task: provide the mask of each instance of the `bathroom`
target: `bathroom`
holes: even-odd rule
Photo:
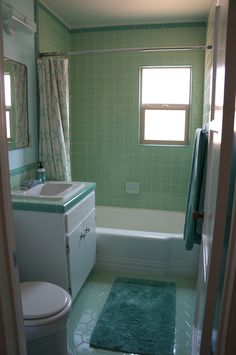
[[[70,56],[70,79],[71,170],[73,180],[96,182],[96,208],[98,233],[97,246],[97,262],[90,283],[97,283],[100,276],[105,284],[105,293],[109,287],[113,274],[106,273],[106,269],[112,270],[114,274],[127,272],[152,278],[162,277],[168,279],[173,275],[181,285],[182,298],[186,297],[191,312],[189,321],[193,326],[199,247],[195,245],[193,251],[185,252],[181,236],[183,231],[184,215],[195,131],[198,127],[202,127],[208,122],[209,108],[209,65],[212,55],[202,50],[194,51],[108,53],[93,55]],[[35,36],[17,32],[12,35],[3,31],[4,56],[27,65],[28,80],[29,147],[9,150],[10,183],[12,189],[22,184],[25,179],[34,178],[38,156],[38,99],[35,57],[40,53],[49,52],[61,52],[108,48],[135,47],[155,47],[202,46],[206,45],[206,38],[212,36],[206,21],[160,24],[103,28],[98,30],[82,29],[70,31],[64,23],[43,3],[24,0],[9,2],[31,19],[35,18],[37,29]],[[186,146],[147,146],[139,144],[139,126],[137,118],[139,114],[139,66],[180,66],[190,65],[192,69],[192,92],[191,107],[190,144]],[[186,329],[181,329],[182,334],[175,346],[176,354],[189,354],[191,347],[191,336]],[[89,354],[88,341],[78,341],[81,335],[77,327],[70,339],[70,349]],[[126,187],[129,182],[139,183],[137,193],[130,192]],[[124,255],[122,249],[131,250],[135,242],[137,252]],[[153,252],[153,240],[161,249],[157,256]],[[81,296],[85,300],[90,285]],[[161,238],[163,234],[167,234],[166,243]],[[140,235],[135,230],[147,232]],[[170,262],[166,265],[166,257],[170,258]],[[71,327],[73,327],[74,319],[72,314]],[[205,54],[210,56],[205,62]],[[185,279],[186,285],[181,279]]]

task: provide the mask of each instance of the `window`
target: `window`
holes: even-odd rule
[[[141,96],[140,139],[142,144],[150,144],[183,145],[188,144],[189,138],[189,117],[190,95],[191,71],[191,67],[143,67],[141,70]]]
[[[11,137],[11,104],[12,106],[11,99],[11,79],[10,74],[6,73],[4,73],[4,83],[5,101],[5,105],[6,119],[6,123],[7,139],[10,139]]]

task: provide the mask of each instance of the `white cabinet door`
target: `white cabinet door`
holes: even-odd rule
[[[83,250],[83,254],[84,256],[83,261],[84,265],[84,269],[87,269],[87,276],[89,275],[88,274],[92,269],[95,263],[96,255],[96,222],[95,209],[86,219],[83,223],[83,228],[85,235],[83,239],[83,246],[82,244]]]
[[[70,287],[72,295],[72,299],[74,299],[85,281],[95,262],[96,250],[95,218],[95,210],[93,210],[71,234],[67,236],[68,254],[68,264],[70,279]]]

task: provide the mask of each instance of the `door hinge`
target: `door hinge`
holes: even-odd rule
[[[71,296],[72,294],[72,289],[73,288],[69,287],[68,291]]]
[[[13,263],[14,267],[18,266],[18,259],[16,251],[15,250],[12,254],[13,258]]]
[[[70,248],[68,244],[66,244],[66,254],[69,254],[70,252]]]

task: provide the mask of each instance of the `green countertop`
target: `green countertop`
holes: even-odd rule
[[[74,195],[69,198],[68,200],[64,200],[54,201],[44,198],[45,199],[40,199],[32,197],[12,197],[12,203],[13,209],[20,210],[26,210],[43,212],[62,213],[66,212],[79,202],[90,193],[96,189],[96,183],[90,182],[86,182],[84,188]]]

